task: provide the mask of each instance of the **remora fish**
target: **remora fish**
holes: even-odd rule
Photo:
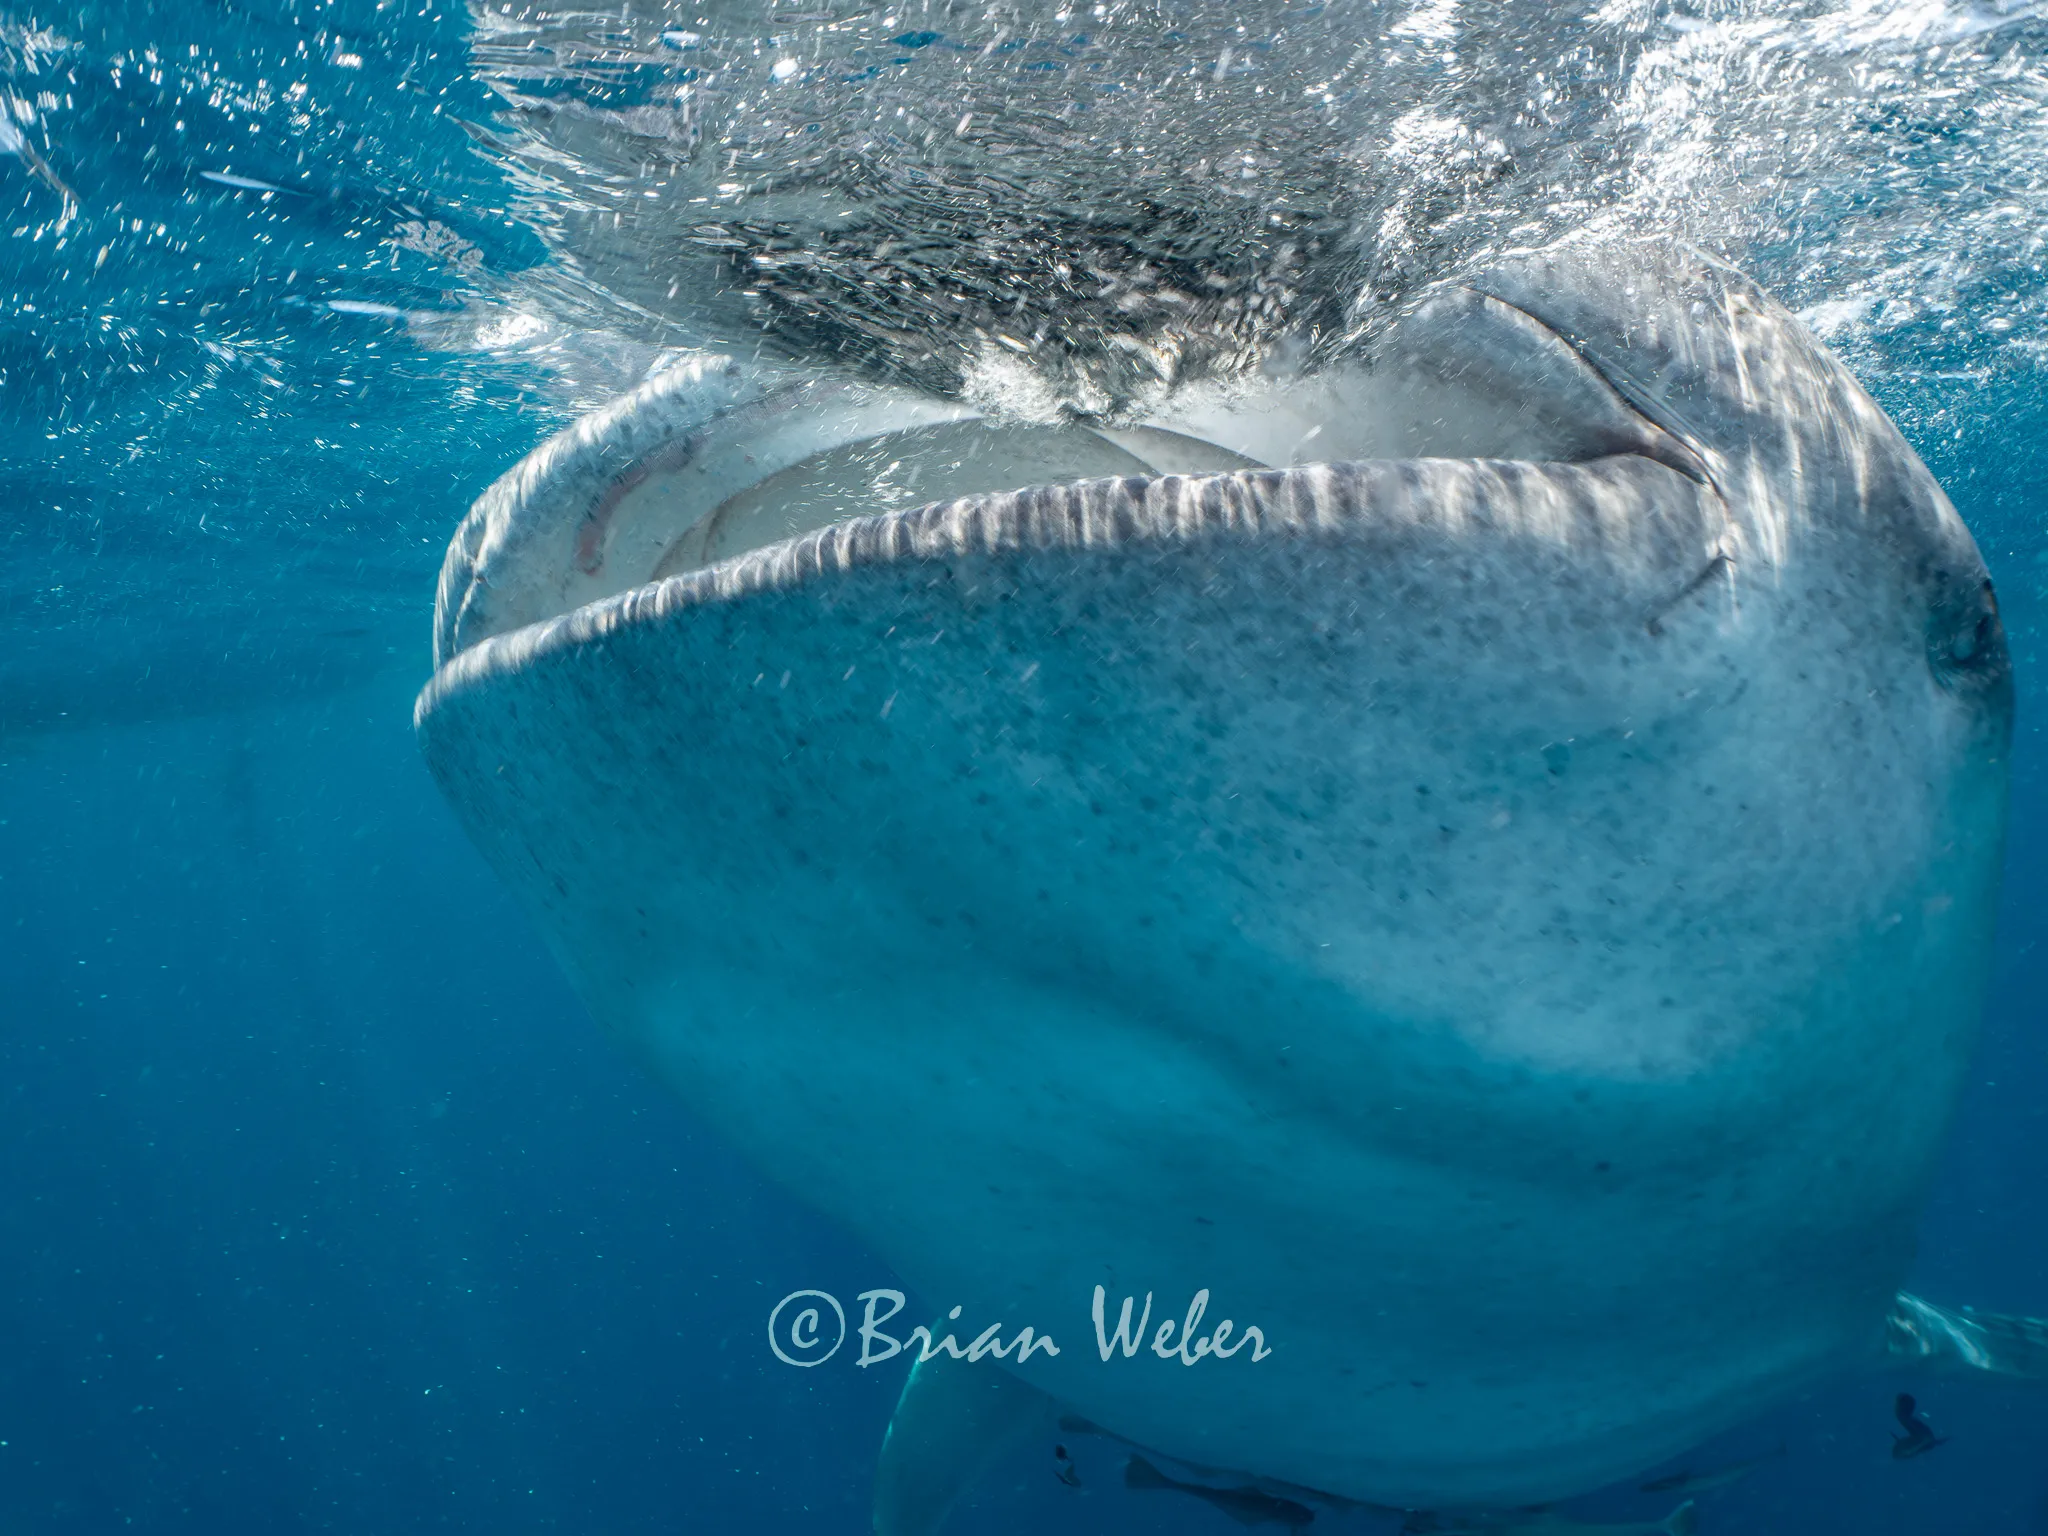
[[[1299,1529],[1315,1521],[1315,1511],[1290,1499],[1269,1494],[1254,1488],[1219,1488],[1172,1478],[1135,1453],[1127,1461],[1124,1479],[1127,1488],[1147,1490],[1175,1490],[1199,1498],[1239,1524],[1250,1527],[1270,1524]]]
[[[1077,1469],[1064,1444],[1056,1444],[1054,1449],[1055,1457],[1055,1475],[1062,1484],[1069,1487],[1078,1488],[1083,1485]]]
[[[554,438],[484,493],[449,548],[418,732],[438,783],[601,1018],[766,1170],[848,1224],[918,1288],[1057,1333],[1070,1347],[1010,1370],[943,1362],[912,1371],[883,1450],[876,1525],[889,1536],[928,1532],[997,1446],[1067,1408],[1131,1443],[1258,1480],[1405,1508],[1536,1505],[1640,1473],[1816,1379],[1883,1354],[2031,1372],[2039,1336],[1899,1296],[1918,1210],[1976,1033],[2002,851],[2012,684],[1996,602],[1968,530],[1891,423],[1828,351],[1741,274],[1670,242],[1573,243],[1508,257],[1436,290],[1372,352],[1295,383],[1188,394],[1125,428],[997,422],[956,401],[700,357]],[[1211,1315],[1261,1327],[1269,1359],[1105,1360],[1075,1342],[1099,1282],[1133,1295],[1212,1293]]]
[[[1452,1521],[1447,1524],[1428,1522],[1404,1527],[1404,1536],[1691,1536],[1699,1529],[1696,1508],[1689,1499],[1660,1520],[1612,1523],[1583,1523],[1546,1513]]]
[[[1726,1487],[1741,1480],[1766,1463],[1784,1457],[1786,1448],[1781,1444],[1775,1451],[1701,1472],[1685,1469],[1639,1483],[1640,1490],[1646,1492],[1682,1493],[1689,1496]]]
[[[1948,1437],[1938,1436],[1930,1425],[1918,1412],[1915,1399],[1911,1394],[1902,1393],[1895,1396],[1895,1417],[1905,1432],[1904,1436],[1893,1436],[1892,1455],[1894,1459],[1913,1459],[1948,1442]]]

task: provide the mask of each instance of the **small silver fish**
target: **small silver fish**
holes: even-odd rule
[[[68,211],[78,207],[78,197],[41,156],[9,114],[10,98],[0,98],[0,155],[12,155],[20,158],[29,172],[62,198]]]
[[[202,178],[233,189],[275,193],[290,190],[276,184],[254,178],[219,171],[203,170],[198,173]]]

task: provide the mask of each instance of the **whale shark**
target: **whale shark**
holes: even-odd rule
[[[1884,1359],[2036,1373],[2043,1331],[1901,1296],[1919,1212],[1978,1030],[2002,854],[2013,683],[1994,593],[1969,531],[1889,418],[1798,320],[1731,266],[1675,242],[1584,236],[1471,264],[1314,366],[1190,384],[1127,418],[1040,418],[789,362],[697,354],[545,443],[482,494],[449,546],[416,731],[439,787],[604,1025],[768,1174],[850,1228],[927,1300],[1058,1337],[1058,1354],[916,1364],[881,1450],[876,1530],[924,1534],[1003,1445],[1071,1414],[1154,1456],[1273,1494],[1408,1509],[1509,1509],[1562,1499],[1646,1470],[1824,1377]],[[1098,1295],[1152,1308],[1137,1352],[1098,1346],[1086,1320]],[[1265,1353],[1187,1349],[1196,1294]]]

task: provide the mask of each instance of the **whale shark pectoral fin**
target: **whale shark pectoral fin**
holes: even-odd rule
[[[1051,1431],[1059,1413],[1053,1399],[994,1363],[966,1361],[941,1353],[918,1361],[911,1370],[886,1431],[877,1466],[873,1510],[874,1536],[935,1536],[957,1499],[998,1460],[1039,1430]]]
[[[1899,1292],[1887,1317],[1887,1353],[1892,1359],[1912,1362],[1953,1373],[1980,1371],[2018,1379],[2048,1382],[2048,1320],[2012,1315],[1943,1308],[1905,1292]]]

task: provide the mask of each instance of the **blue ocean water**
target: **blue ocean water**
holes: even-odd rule
[[[769,1186],[603,1037],[434,793],[410,733],[443,545],[470,499],[543,437],[641,376],[679,336],[606,287],[594,260],[534,209],[551,191],[487,141],[503,107],[472,53],[490,6],[190,3],[0,9],[0,413],[0,1529],[28,1532],[865,1530],[873,1459],[901,1374],[781,1365],[763,1331],[775,1299],[809,1285],[846,1297],[900,1280],[792,1194]],[[1923,1228],[1917,1291],[2048,1316],[2048,760],[2040,733],[2048,424],[2040,175],[2023,150],[2048,138],[2033,82],[2048,32],[2020,7],[1902,44],[1920,69],[1964,58],[1982,110],[1961,125],[1927,99],[1876,101],[1864,122],[1909,228],[1847,167],[1839,199],[1794,193],[1732,252],[1814,314],[1916,311],[1838,340],[1970,522],[1996,579],[2020,685],[2008,878],[1984,1043]],[[2048,1532],[2048,1389],[1978,1381],[1921,1390],[1949,1445],[1911,1462],[1892,1458],[1889,1382],[1817,1392],[1701,1451],[1702,1467],[1785,1450],[1701,1505],[1706,1531]],[[1218,1510],[1119,1487],[1117,1457],[1077,1441],[1084,1490],[1063,1488],[1036,1456],[1004,1464],[959,1516],[961,1530],[1229,1530]],[[1579,1505],[1587,1519],[1661,1514],[1657,1499],[1620,1492]],[[1979,235],[1987,205],[2017,234],[1995,252]],[[1866,249],[1909,251],[1871,286]]]

